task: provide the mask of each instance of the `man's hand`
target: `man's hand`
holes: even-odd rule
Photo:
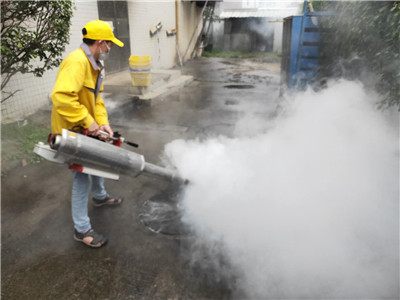
[[[88,129],[88,135],[94,136],[98,136],[99,135],[98,131],[102,128],[100,128],[96,121],[93,121],[93,122]]]
[[[105,125],[100,126],[99,130],[100,130],[104,131],[108,133],[110,138],[114,137],[113,136],[113,131],[109,125],[107,124],[103,124]]]

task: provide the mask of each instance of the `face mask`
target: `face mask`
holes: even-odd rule
[[[102,60],[106,60],[108,57],[111,50],[108,46],[106,42],[105,44],[108,50],[108,52],[102,52],[101,48],[100,47],[100,52],[99,59]]]

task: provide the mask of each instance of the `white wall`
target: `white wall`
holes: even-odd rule
[[[194,2],[186,1],[179,1],[179,8],[178,12],[179,20],[178,28],[179,32],[179,50],[182,57],[185,55],[184,60],[185,61],[189,60],[193,49],[196,43],[197,38],[202,28],[202,17],[201,15],[202,7],[197,7]]]
[[[224,46],[224,30],[225,24],[224,20],[222,20],[220,21],[214,22],[212,25],[212,39],[213,47],[216,49],[223,50]]]
[[[23,118],[28,115],[33,113],[45,105],[50,105],[49,96],[53,88],[58,70],[58,67],[44,73],[43,77],[36,77],[32,74],[24,74],[18,73],[12,77],[6,88],[7,91],[22,90],[1,104],[2,116],[2,122],[7,121],[11,121]],[[79,47],[82,41],[82,35],[81,31],[85,24],[92,20],[98,19],[97,1],[76,1],[76,8],[72,19],[70,31],[70,43],[66,48],[63,57],[73,50]]]
[[[273,52],[280,54],[282,53],[282,48],[283,30],[283,22],[279,21],[279,22],[274,23],[274,35],[273,48]]]
[[[176,5],[174,0],[152,1],[146,1],[130,0],[128,3],[128,10],[130,30],[131,55],[150,55],[152,62],[152,68],[157,69],[166,69],[171,68],[179,63],[179,58],[177,53],[176,44],[177,36],[173,36],[167,37],[166,31],[172,29],[178,29],[179,50],[182,57],[187,49],[187,54],[184,61],[190,59],[190,55],[195,45],[197,37],[201,29],[202,24],[200,15],[202,8],[196,6],[195,2],[183,1],[178,0],[178,24],[176,24]],[[158,34],[152,37],[149,34],[150,29],[155,26],[158,22],[162,22],[162,28]],[[188,50],[188,45],[199,22],[199,25]]]
[[[175,63],[175,36],[167,37],[166,30],[173,29],[175,28],[175,3],[172,1],[155,2],[145,1],[128,1],[128,10],[130,33],[131,55],[151,55],[152,68],[158,69],[163,68],[171,68]],[[162,27],[159,33],[150,38],[149,30],[155,26],[158,22],[162,22]]]

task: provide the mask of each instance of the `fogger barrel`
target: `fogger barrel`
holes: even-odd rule
[[[51,149],[45,149],[45,145],[36,144],[34,152],[50,161],[69,164],[71,169],[82,168],[80,172],[91,174],[98,174],[99,176],[107,174],[116,175],[117,180],[120,174],[125,174],[129,176],[137,176],[141,174],[146,174],[151,176],[155,176],[172,181],[183,181],[176,171],[164,168],[145,162],[144,156],[96,139],[63,129],[62,135],[55,135],[49,142]],[[111,176],[102,176],[111,178]],[[53,154],[49,153],[53,150]]]

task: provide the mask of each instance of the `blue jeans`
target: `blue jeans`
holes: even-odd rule
[[[85,232],[91,229],[90,219],[88,215],[88,201],[90,186],[92,191],[92,196],[97,199],[103,199],[108,195],[104,187],[104,178],[90,175],[74,171],[72,171],[73,175],[73,182],[71,202],[72,210],[72,216],[74,224],[75,229],[79,232]]]

